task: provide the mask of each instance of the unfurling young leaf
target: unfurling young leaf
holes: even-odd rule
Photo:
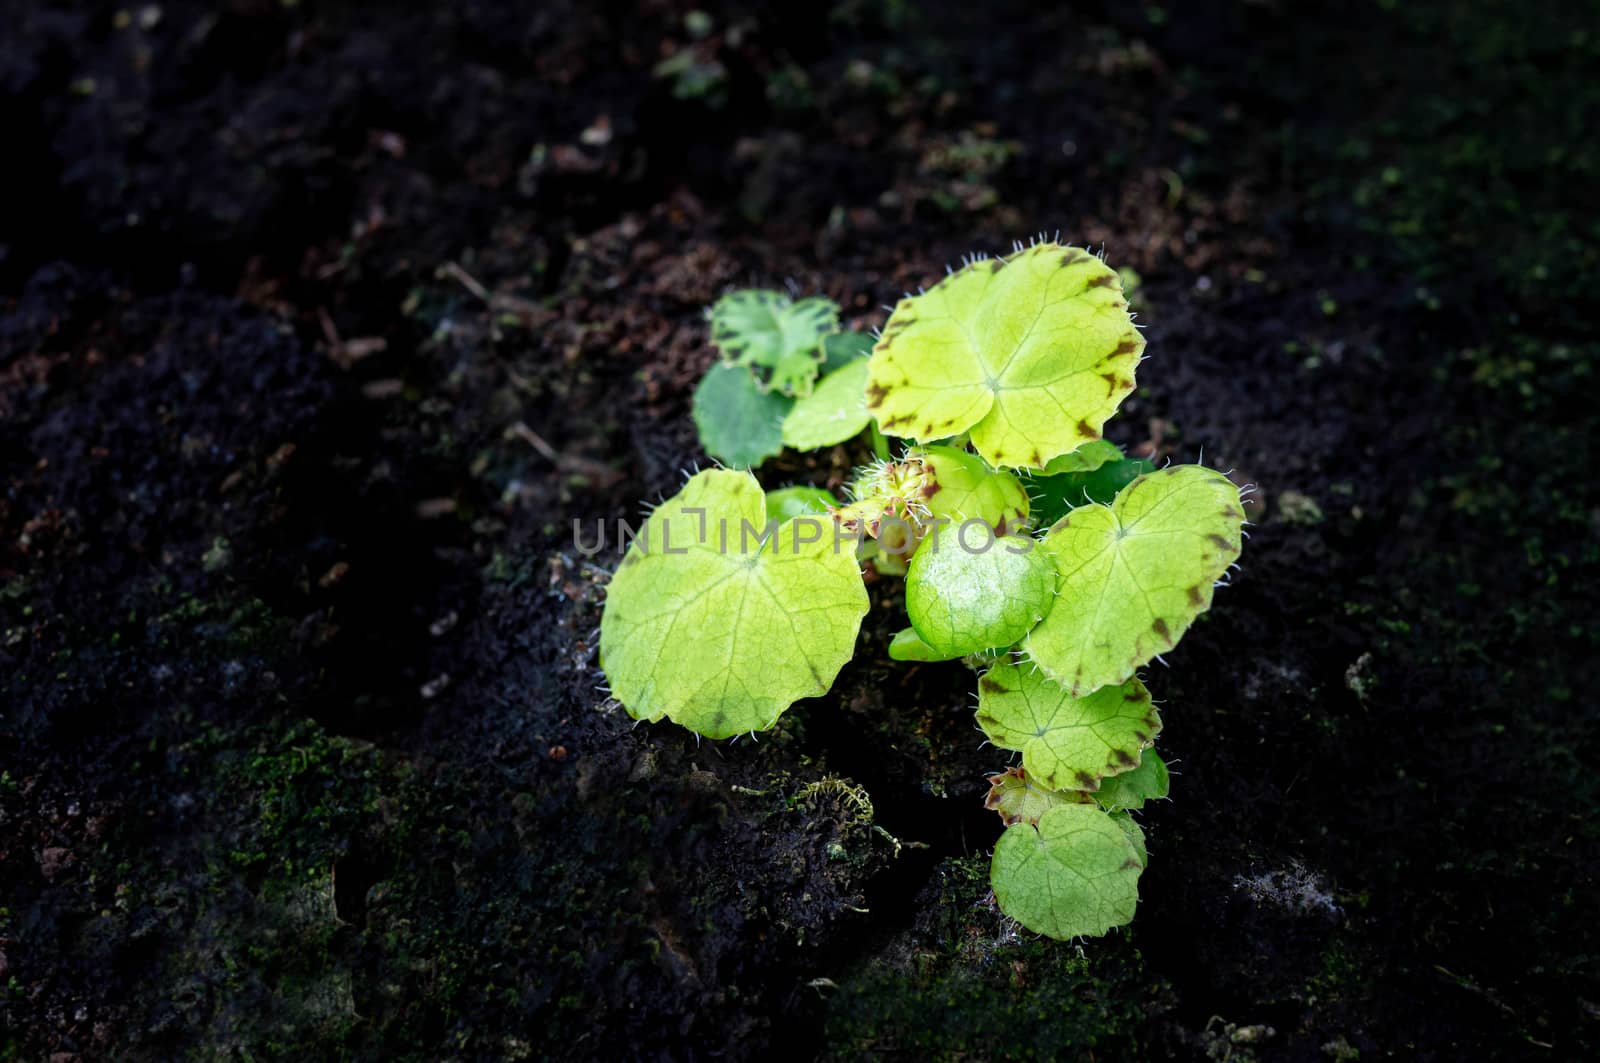
[[[810,394],[797,400],[783,421],[782,436],[783,444],[798,450],[812,450],[841,443],[860,433],[872,420],[865,407],[864,389],[867,377],[867,362],[858,359],[822,378]]]
[[[967,537],[961,528],[944,528],[937,538],[925,539],[912,556],[906,579],[906,609],[918,637],[937,654],[953,657],[1013,645],[1027,633],[1050,606],[1054,577],[1052,567],[1031,539],[993,536],[987,529]]]
[[[788,396],[805,397],[812,393],[819,373],[822,359],[820,347],[809,350],[794,350],[782,356],[764,380],[763,389]]]
[[[734,467],[755,467],[782,450],[782,423],[793,401],[775,393],[762,392],[750,370],[735,365],[719,364],[711,367],[697,387],[692,404],[692,414],[703,448],[714,458]]]
[[[1061,804],[1042,813],[1036,826],[1022,821],[1007,828],[996,845],[991,866],[991,885],[1002,910],[1030,930],[1058,939],[1098,935],[1133,920],[1138,898],[1137,883],[1145,861],[1128,832],[1108,814],[1089,804]]]
[[[1151,744],[1161,728],[1161,720],[1144,685],[1136,679],[1077,698],[1033,668],[1001,662],[980,678],[977,722],[996,747],[1022,752],[1025,771],[1048,789],[1097,790],[1105,778],[1131,770],[1140,763],[1140,751]]]
[[[767,519],[765,497],[756,479],[744,471],[708,470],[693,476],[679,493],[659,506],[626,554],[608,589],[601,626],[601,656],[614,695],[634,718],[653,721],[665,717],[713,739],[769,728],[795,700],[824,694],[851,653],[869,602],[850,542],[838,543],[831,521],[801,516],[781,525],[765,545],[760,545]]]
[[[936,662],[955,659],[965,654],[942,654],[936,651],[920,638],[915,629],[908,627],[896,633],[893,637],[888,648],[888,655],[892,660],[907,661]]]
[[[840,510],[839,517],[851,528],[859,527],[869,537],[894,539],[884,545],[904,557],[915,547],[914,539],[921,533],[928,515],[925,498],[933,488],[923,462],[908,458],[901,461],[877,461],[860,470],[848,489],[852,501]]]
[[[980,458],[965,451],[945,446],[927,446],[916,449],[906,459],[921,462],[929,481],[923,495],[929,518],[949,520],[954,526],[970,519],[982,520],[1000,535],[1019,532],[1027,525],[1030,505],[1028,495],[1021,482],[1009,472],[990,469]]]
[[[763,376],[766,388],[786,394],[809,394],[825,356],[822,348],[824,337],[838,330],[838,306],[825,297],[810,297],[796,301],[784,292],[751,289],[732,292],[718,300],[710,310],[711,340],[726,360],[736,365],[757,367],[767,371]]]
[[[985,801],[985,808],[997,812],[1006,825],[1024,822],[1036,825],[1043,813],[1060,804],[1093,804],[1093,798],[1084,791],[1049,789],[1030,777],[1025,768],[1013,767],[1002,773],[988,776],[991,787]]]
[[[1005,258],[978,260],[949,276],[922,295],[901,299],[883,330],[871,360],[868,404],[884,433],[929,442],[970,431],[972,444],[990,465],[1037,468],[1101,435],[1102,426],[1134,386],[1134,372],[1145,342],[1133,325],[1117,274],[1088,251],[1042,242]]]
[[[1138,766],[1130,771],[1105,779],[1093,797],[1102,807],[1112,811],[1140,809],[1149,800],[1166,799],[1170,786],[1169,771],[1163,759],[1152,749],[1145,749],[1142,754]]]
[[[1239,555],[1243,517],[1238,488],[1223,474],[1196,465],[1174,466],[1139,478],[1122,490],[1110,506],[1089,505],[1072,510],[1047,533],[1040,550],[1054,560],[1058,571],[1057,598],[1047,617],[1027,635],[1023,648],[1039,669],[1077,696],[1129,679],[1137,668],[1174,646],[1197,616],[1210,607],[1214,583]]]

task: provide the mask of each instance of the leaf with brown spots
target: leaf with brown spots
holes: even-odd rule
[[[1122,685],[1105,687],[1079,699],[1032,667],[1001,663],[988,672],[980,686],[977,722],[994,745],[1021,752],[1024,769],[1043,786],[1053,790],[1095,791],[1102,780],[1137,767],[1143,748],[1149,746],[1161,729],[1161,720],[1144,685],[1135,678]]]
[[[1143,867],[1148,867],[1148,855],[1146,841],[1143,830],[1134,820],[1128,811],[1124,810],[1111,812],[1110,818],[1124,831],[1135,850]]]
[[[901,299],[886,325],[871,359],[868,403],[884,432],[926,442],[970,431],[973,445],[990,464],[1038,468],[1100,436],[1102,426],[1134,386],[1134,372],[1145,342],[1133,325],[1117,274],[1089,251],[1042,242],[1008,257],[976,261],[922,294]]]
[[[1000,535],[1018,532],[1027,526],[1030,507],[1027,491],[1017,477],[1006,471],[992,469],[975,455],[960,449],[944,446],[928,446],[913,452],[910,456],[920,460],[929,478],[924,496],[930,518],[948,520],[952,526],[947,534],[967,520],[981,520]]]
[[[1095,799],[1081,791],[1056,791],[1043,786],[1029,776],[1024,768],[1014,767],[1002,773],[989,776],[990,788],[983,807],[997,813],[1006,825],[1023,822],[1035,825],[1046,811],[1061,804],[1090,804]]]
[[[1115,812],[1142,808],[1146,801],[1167,798],[1170,787],[1170,773],[1163,759],[1152,749],[1145,749],[1141,755],[1137,766],[1131,770],[1106,779],[1100,789],[1093,794],[1093,799],[1103,808]]]
[[[1139,477],[1122,490],[1109,506],[1087,505],[1074,509],[1053,526],[1040,545],[1058,566],[1057,595],[1049,613],[1029,634],[1022,645],[1032,662],[1077,697],[1104,686],[1123,683],[1154,656],[1172,648],[1194,620],[1210,606],[1214,583],[1240,554],[1242,520],[1238,487],[1221,473],[1195,465],[1171,467]]]
[[[709,311],[711,339],[726,362],[766,370],[762,377],[765,388],[789,395],[809,395],[826,356],[823,339],[838,330],[839,310],[831,300],[818,296],[796,300],[784,292],[750,288],[730,293],[717,301]]]

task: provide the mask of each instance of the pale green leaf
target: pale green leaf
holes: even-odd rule
[[[887,651],[890,659],[900,661],[935,662],[953,659],[964,654],[940,654],[921,639],[913,628],[908,627],[896,633],[893,637]]]
[[[1132,770],[1103,780],[1101,787],[1092,796],[1102,807],[1112,810],[1139,809],[1149,800],[1159,800],[1168,796],[1170,785],[1170,773],[1164,761],[1152,748],[1142,752],[1138,766]]]
[[[1001,535],[1017,531],[1027,524],[1029,513],[1029,497],[1021,482],[1009,472],[991,469],[978,457],[965,451],[945,446],[925,446],[907,456],[919,460],[931,481],[921,492],[931,518],[947,520],[956,526],[969,519],[982,520]]]
[[[778,489],[766,492],[766,509],[769,520],[785,521],[800,515],[826,515],[838,504],[837,499],[829,492],[821,488],[801,485]]]
[[[825,336],[838,330],[838,306],[825,297],[810,297],[796,301],[785,292],[749,289],[731,293],[718,300],[710,310],[711,340],[725,359],[737,365],[758,366],[768,371],[765,381],[767,388],[789,394],[808,394],[824,358],[822,346]]]
[[[702,444],[708,454],[733,467],[755,467],[782,450],[782,423],[793,401],[778,394],[763,392],[749,369],[737,365],[720,364],[712,366],[696,389],[691,412]]]
[[[1024,636],[1050,606],[1054,576],[1050,560],[1044,557],[1033,540],[1015,536],[995,538],[987,529],[969,536],[948,528],[920,543],[908,566],[905,597],[907,612],[916,633],[934,652],[951,658],[996,647],[1008,647]]]
[[[1110,506],[1088,505],[1073,510],[1052,527],[1040,545],[1058,566],[1057,597],[1047,617],[1027,635],[1023,648],[1042,671],[1077,695],[1122,682],[1155,656],[1173,647],[1197,616],[1210,607],[1214,583],[1239,555],[1243,517],[1238,488],[1221,473],[1195,465],[1174,466],[1140,477],[1123,489]]]
[[[1067,473],[1080,473],[1091,472],[1109,462],[1122,460],[1124,454],[1117,445],[1105,440],[1093,440],[1068,453],[1061,455],[1050,461],[1043,469],[1041,475],[1050,476]]]
[[[1103,425],[1134,386],[1134,373],[1145,342],[1133,325],[1116,273],[1088,251],[1044,242],[1003,259],[977,260],[922,294],[900,300],[887,323],[871,359],[868,405],[885,433],[927,442],[970,431],[972,444],[991,465],[1038,468],[1100,436]]]
[[[1062,804],[1043,812],[1036,826],[1023,821],[1007,828],[996,845],[991,866],[991,884],[1002,911],[1030,930],[1058,939],[1100,935],[1133,919],[1138,899],[1138,881],[1144,861],[1127,832],[1106,813],[1091,805]]]
[[[991,787],[985,801],[984,808],[997,812],[1006,825],[1022,822],[1036,825],[1043,813],[1060,804],[1093,804],[1093,798],[1085,792],[1072,790],[1055,790],[1045,787],[1029,776],[1024,768],[1015,767],[988,777]]]
[[[872,419],[864,407],[868,362],[858,359],[820,379],[811,394],[797,400],[783,422],[782,435],[784,444],[798,450],[813,450],[843,442],[860,433]]]
[[[744,472],[708,470],[693,476],[679,493],[658,507],[626,554],[608,589],[601,625],[601,659],[614,696],[636,719],[655,720],[665,717],[710,738],[767,729],[796,699],[824,694],[852,653],[868,601],[851,540],[837,541],[831,521],[805,516],[785,522],[767,537],[766,498],[754,477]]]
[[[1144,685],[1136,678],[1117,686],[1106,686],[1078,699],[1032,667],[1001,663],[981,677],[977,721],[989,739],[998,747],[1021,752],[1025,770],[1048,789],[1096,790],[1105,778],[1137,767],[1141,750],[1150,745],[1161,728],[1161,720]]]

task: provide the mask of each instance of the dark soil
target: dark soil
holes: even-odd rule
[[[1600,247],[1600,12],[1591,4],[987,4],[848,0],[818,5],[439,4],[11,5],[0,24],[0,123],[7,144],[0,256],[0,1060],[715,1058],[1588,1059],[1600,1045],[1599,718],[1588,681],[1599,649],[1600,500],[1593,481]],[[1261,484],[1241,574],[1150,683],[1163,701],[1174,798],[1143,813],[1152,856],[1134,926],[1075,946],[1018,936],[992,906],[985,871],[1000,822],[980,807],[985,773],[1003,765],[971,726],[969,672],[884,659],[898,604],[888,582],[832,695],[796,706],[761,742],[703,743],[671,726],[637,726],[601,691],[594,646],[607,565],[573,550],[571,521],[633,516],[699,460],[688,396],[710,357],[701,310],[730,285],[788,283],[835,297],[858,327],[962,255],[1055,229],[1140,274],[1135,300],[1153,355],[1112,436]],[[837,484],[866,452],[848,448],[763,469],[763,478]]]

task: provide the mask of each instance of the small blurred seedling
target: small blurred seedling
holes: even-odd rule
[[[725,295],[708,310],[711,339],[720,356],[694,393],[693,414],[703,448],[713,457],[731,466],[755,468],[786,446],[799,450],[816,449],[847,441],[867,428],[872,419],[865,407],[865,372],[873,340],[864,334],[839,331],[839,307],[824,296],[795,299],[784,292],[748,288]]]

